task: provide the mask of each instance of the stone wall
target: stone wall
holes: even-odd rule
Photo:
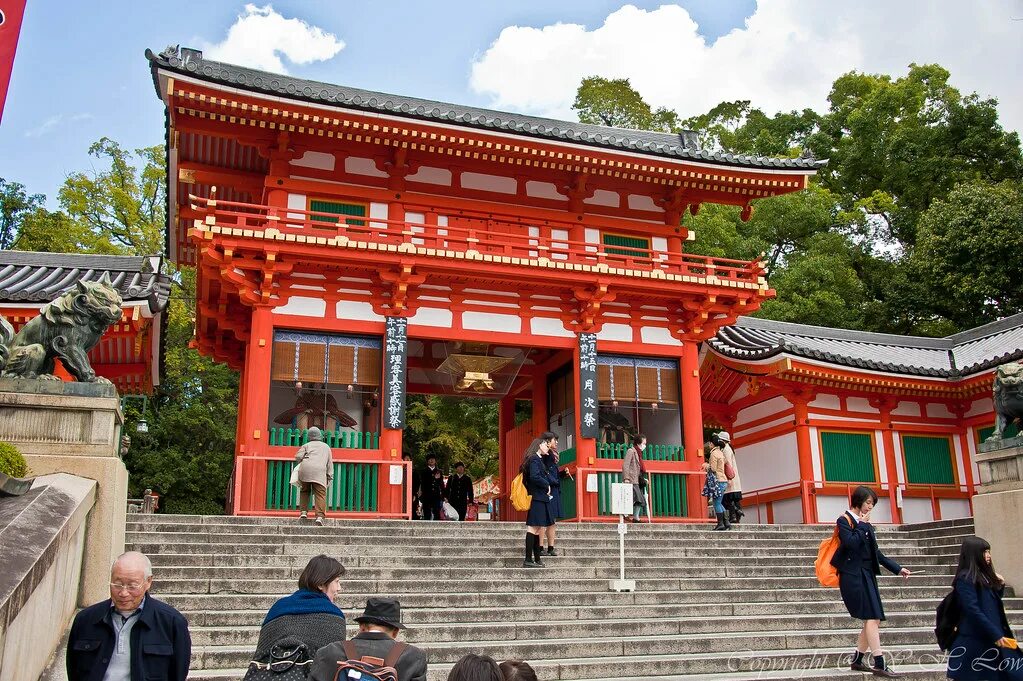
[[[3,557],[3,569],[0,573],[0,679],[7,681],[36,681],[63,635],[76,609],[86,544],[87,519],[96,502],[97,486],[95,481],[66,474],[54,474],[37,478],[31,490],[22,497],[0,497],[0,553]]]

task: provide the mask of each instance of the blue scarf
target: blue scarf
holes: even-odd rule
[[[343,619],[345,617],[342,611],[328,599],[324,592],[301,589],[294,593],[279,600],[271,607],[264,620],[263,625],[281,616],[320,613],[335,615]]]

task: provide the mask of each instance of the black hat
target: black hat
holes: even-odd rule
[[[385,598],[369,598],[367,602],[364,614],[354,619],[357,623],[378,624],[400,629],[407,629],[401,622],[401,608],[398,600]]]

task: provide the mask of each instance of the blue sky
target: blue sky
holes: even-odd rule
[[[1007,127],[1019,128],[1023,107],[989,70],[997,62],[1001,73],[1018,73],[1023,22],[1009,22],[1010,15],[1023,16],[1022,0],[993,0],[985,11],[974,11],[972,3],[948,3],[936,13],[929,2],[891,3],[867,0],[850,9],[811,0],[693,0],[662,8],[662,2],[583,0],[495,2],[369,1],[272,2],[273,12],[283,18],[297,18],[334,36],[345,45],[331,58],[300,65],[289,59],[286,45],[280,49],[287,72],[302,77],[427,98],[566,117],[580,76],[594,73],[629,78],[649,101],[693,115],[724,99],[748,98],[768,110],[823,106],[829,84],[838,75],[852,68],[901,74],[910,61],[939,61],[952,69],[954,81],[964,90],[1000,97]],[[222,42],[247,10],[244,2],[209,1],[84,3],[29,0],[0,131],[0,177],[24,183],[30,191],[48,194],[52,207],[65,174],[89,168],[88,145],[106,135],[130,148],[163,142],[163,115],[143,53],[147,47],[159,51],[169,44],[207,48]]]

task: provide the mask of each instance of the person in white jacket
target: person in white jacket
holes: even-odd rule
[[[296,463],[299,467],[298,477],[300,484],[299,504],[300,512],[300,519],[306,519],[310,493],[314,494],[314,507],[317,525],[323,525],[326,508],[326,491],[333,478],[332,450],[322,439],[322,434],[319,428],[313,427],[308,429],[308,442],[300,447],[295,456]]]

